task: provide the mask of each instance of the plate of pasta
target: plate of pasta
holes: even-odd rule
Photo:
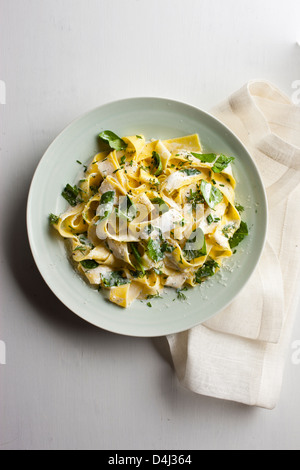
[[[251,276],[260,258],[266,238],[267,216],[266,196],[259,173],[250,155],[236,136],[214,117],[195,107],[175,101],[159,98],[133,98],[107,104],[92,110],[69,125],[53,142],[41,160],[35,172],[28,197],[27,222],[29,241],[35,261],[43,277],[56,296],[73,312],[94,325],[112,332],[126,335],[153,337],[184,331],[207,320],[225,307],[235,298]]]

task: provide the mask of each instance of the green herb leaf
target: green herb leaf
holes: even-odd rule
[[[156,273],[154,274],[161,275],[163,274],[162,270],[157,268],[153,268],[153,271]]]
[[[97,268],[99,265],[99,263],[94,260],[84,260],[79,263],[83,266],[84,269],[91,270]]]
[[[49,216],[49,221],[50,225],[53,225],[58,223],[59,221],[59,217],[52,213]]]
[[[157,152],[153,151],[152,154],[152,158],[154,163],[154,167],[155,171],[154,172],[154,176],[158,176],[162,174],[163,168],[161,158],[159,154]]]
[[[217,156],[218,155],[213,153],[209,154],[204,154],[192,153],[194,152],[190,153],[196,158],[200,160],[201,162],[206,163],[212,163],[216,160]]]
[[[219,267],[218,263],[216,261],[212,260],[208,260],[203,266],[199,268],[195,275],[195,282],[200,284],[201,283],[207,278],[215,275],[216,271]]]
[[[212,214],[209,214],[206,219],[209,226],[210,225],[213,223],[219,222],[221,219],[218,217],[213,217]]]
[[[184,294],[183,293],[183,292],[189,290],[185,287],[181,289],[177,289],[176,291],[177,295],[177,299],[182,301],[186,301],[187,300],[187,296]]]
[[[91,248],[94,248],[94,246],[90,240],[89,240],[87,236],[87,232],[85,233],[80,235],[78,238],[81,244],[83,244]]]
[[[151,201],[154,205],[158,205],[159,207],[159,215],[161,215],[169,211],[169,207],[168,206],[162,198],[158,197],[151,199]]]
[[[161,249],[161,245],[159,240],[157,239],[149,239],[147,245],[147,253],[152,260],[156,262],[160,261],[164,258],[164,254]]]
[[[129,221],[130,222],[136,218],[137,214],[137,210],[135,206],[128,195],[127,196],[121,199],[121,203],[117,209],[117,215],[119,218],[123,218]]]
[[[228,157],[222,154],[219,157],[212,168],[212,170],[216,173],[221,173],[231,162],[235,160],[235,158],[233,157]]]
[[[151,302],[148,302],[147,305],[149,308],[152,308],[152,306]]]
[[[146,296],[147,300],[157,298],[162,298],[162,297],[159,293],[158,291],[156,294],[150,294]]]
[[[121,138],[117,136],[114,132],[107,130],[108,131],[104,131],[99,134],[100,139],[104,141],[109,145],[111,149],[117,150],[117,151],[126,149],[127,145]]]
[[[249,233],[247,224],[246,223],[242,221],[240,227],[229,241],[229,246],[230,244],[231,249],[236,247],[247,237]]]
[[[73,187],[69,184],[67,184],[62,193],[62,195],[72,207],[75,207],[77,205],[78,201],[79,189],[76,185]]]
[[[138,245],[138,243],[131,242],[130,245],[132,252],[135,258],[136,263],[136,267],[138,271],[140,271],[144,274],[145,274],[145,270],[144,268],[142,259],[140,255],[137,247]]]
[[[186,261],[191,261],[202,256],[206,256],[207,252],[205,237],[204,233],[201,228],[197,228],[191,235],[187,242],[186,243],[183,251],[186,259],[188,260]]]
[[[241,205],[237,203],[236,205],[235,203],[235,207],[240,214],[244,212],[245,210],[245,208]]]
[[[100,203],[100,215],[99,219],[97,223],[102,222],[100,221],[104,220],[109,217],[109,216],[112,212],[114,204],[115,192],[116,191],[108,191],[101,196]]]
[[[104,287],[109,288],[123,285],[131,283],[130,279],[124,278],[121,271],[118,272],[113,272],[106,276],[102,274],[101,275],[101,279]]]
[[[168,253],[172,253],[175,249],[175,247],[167,242],[168,241],[163,241],[163,243],[161,245],[161,250],[163,254]]]
[[[223,195],[221,191],[220,190],[204,180],[202,180],[201,185],[201,191],[204,198],[206,202],[210,208],[215,209],[216,205],[220,203],[223,199]]]
[[[202,174],[200,173],[202,172],[194,168],[186,168],[188,169],[184,169],[180,170],[181,173],[185,173],[188,176],[194,176]]]

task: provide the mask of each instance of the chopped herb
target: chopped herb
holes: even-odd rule
[[[231,223],[223,227],[222,232],[226,238],[230,238],[230,236],[235,227],[233,223]]]
[[[209,214],[206,219],[208,224],[211,225],[214,221],[214,220],[211,214]]]
[[[98,223],[107,218],[112,212],[114,203],[115,195],[115,191],[108,191],[101,196],[100,203],[100,217],[98,221]]]
[[[208,225],[211,225],[213,223],[219,222],[221,219],[217,217],[214,217],[210,214],[208,215],[206,220],[207,220]]]
[[[228,157],[222,154],[221,154],[217,160],[212,168],[212,170],[216,173],[220,173],[225,169],[226,169],[229,164],[236,159],[233,157]]]
[[[94,260],[84,260],[79,263],[84,267],[82,268],[89,270],[97,268],[99,265],[99,263]]]
[[[201,185],[201,191],[206,202],[210,208],[215,209],[216,205],[220,203],[223,199],[223,195],[221,191],[213,186],[209,183],[204,180],[202,180]]]
[[[149,308],[152,308],[152,306],[151,302],[148,302],[147,305]]]
[[[144,233],[147,235],[149,235],[153,232],[154,228],[150,223],[149,225],[144,228]]]
[[[181,173],[185,173],[188,176],[194,176],[202,174],[200,173],[202,172],[194,168],[186,168],[188,169],[184,169],[180,170]]]
[[[80,200],[78,200],[79,190],[79,189],[76,185],[73,187],[69,184],[67,184],[62,193],[62,195],[67,202],[73,207],[75,207]]]
[[[185,244],[183,252],[187,261],[191,261],[195,259],[206,255],[207,253],[206,242],[204,233],[201,228],[197,228],[191,235],[190,237]]]
[[[108,275],[109,276],[103,276],[105,275],[101,274],[101,279],[104,287],[108,288],[113,287],[119,286],[131,283],[130,279],[125,278],[122,276],[122,272],[113,272]]]
[[[142,136],[138,135],[136,135],[136,138],[140,139],[144,138]]]
[[[119,150],[123,150],[127,148],[127,144],[119,137],[113,132],[111,131],[104,131],[99,134],[100,139],[107,143],[112,149],[119,151]]]
[[[207,278],[215,275],[216,271],[219,267],[219,265],[216,261],[212,260],[207,260],[202,267],[200,267],[196,273],[195,278],[195,282],[200,284],[201,283]]]
[[[88,167],[81,162],[82,161],[76,160],[77,163],[84,166],[84,172],[86,172],[88,168]]]
[[[242,221],[240,227],[229,241],[229,246],[230,244],[231,249],[236,247],[247,237],[249,233],[247,224],[246,223]]]
[[[93,248],[94,248],[94,246],[91,241],[87,238],[87,231],[85,234],[81,234],[78,238],[81,244],[87,245],[88,247]]]
[[[88,247],[80,245],[78,246],[74,249],[74,252],[79,251],[83,254],[86,252],[87,248]]]
[[[235,204],[235,207],[240,214],[244,212],[245,210],[245,209],[242,205],[238,204]]]
[[[152,294],[151,296],[151,294],[147,295],[147,300],[155,298],[162,298],[160,294],[159,293],[158,291],[156,294]]]
[[[191,195],[187,196],[187,200],[191,205],[192,203],[193,209],[195,209],[196,211],[197,204],[202,204],[206,201],[205,200],[200,190],[198,190],[194,192],[190,188],[190,194]]]
[[[183,292],[188,290],[186,286],[185,288],[179,289],[176,290],[177,295],[177,299],[182,301],[186,301],[187,300],[187,296],[184,294],[183,293]]]
[[[126,156],[124,155],[123,155],[120,160],[120,165],[124,165],[126,160]]]
[[[94,185],[91,185],[90,188],[91,191],[94,195],[97,194],[98,190],[98,187]]]
[[[162,253],[172,253],[175,249],[175,247],[167,242],[168,241],[163,241],[162,246],[161,244],[161,249]],[[174,232],[173,235],[174,237]]]
[[[201,161],[201,162],[206,163],[211,163],[215,161],[217,157],[217,155],[213,153],[209,154],[200,154],[191,152],[192,156],[193,156]]]
[[[59,221],[59,217],[52,213],[49,216],[49,221],[50,225],[53,225],[58,223]]]

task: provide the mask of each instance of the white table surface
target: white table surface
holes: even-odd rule
[[[6,346],[6,365],[0,365],[0,449],[101,449],[105,450],[214,449],[299,449],[300,366],[292,362],[293,342],[300,339],[300,307],[291,340],[291,349],[287,359],[280,402],[274,411],[269,411],[196,395],[182,388],[176,379],[165,343],[158,340],[118,336],[96,328],[82,321],[61,304],[46,286],[36,268],[28,246],[25,221],[26,198],[35,167],[53,138],[73,119],[102,103],[131,96],[159,96],[184,101],[208,110],[252,78],[263,78],[271,81],[292,97],[292,83],[300,79],[300,47],[295,44],[299,39],[300,0],[96,0],[0,0],[0,79],[6,84],[6,105],[2,96],[0,107],[1,151],[1,294],[0,342]]]

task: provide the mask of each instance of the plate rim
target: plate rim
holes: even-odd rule
[[[31,225],[30,220],[31,216],[32,196],[35,183],[40,169],[45,162],[45,158],[50,150],[64,134],[69,129],[81,120],[103,108],[127,102],[146,100],[152,100],[187,107],[206,116],[210,119],[214,121],[233,137],[243,149],[251,161],[256,172],[262,192],[263,200],[264,220],[263,235],[261,235],[261,244],[260,249],[255,251],[257,260],[253,267],[247,271],[247,279],[240,289],[236,291],[229,301],[225,303],[219,308],[209,318],[213,317],[230,305],[236,298],[247,284],[258,265],[260,261],[266,244],[269,218],[267,195],[260,172],[256,163],[249,151],[239,137],[225,124],[218,118],[209,112],[190,103],[165,97],[153,96],[134,96],[105,102],[88,110],[75,118],[60,131],[57,136],[53,139],[44,152],[34,170],[28,192],[26,207],[26,220],[27,236],[31,252],[36,265],[40,274],[47,285],[59,301],[73,313],[83,320],[96,327],[119,335],[133,337],[157,337],[180,333],[188,330],[198,325],[205,323],[208,319],[202,320],[196,323],[183,329],[169,328],[167,332],[163,332],[147,334],[147,332],[140,333],[119,330],[114,328],[98,324],[88,319],[72,308],[57,293],[55,288],[49,280],[44,269],[38,258],[38,254],[35,249],[34,242],[34,236],[31,230]]]

